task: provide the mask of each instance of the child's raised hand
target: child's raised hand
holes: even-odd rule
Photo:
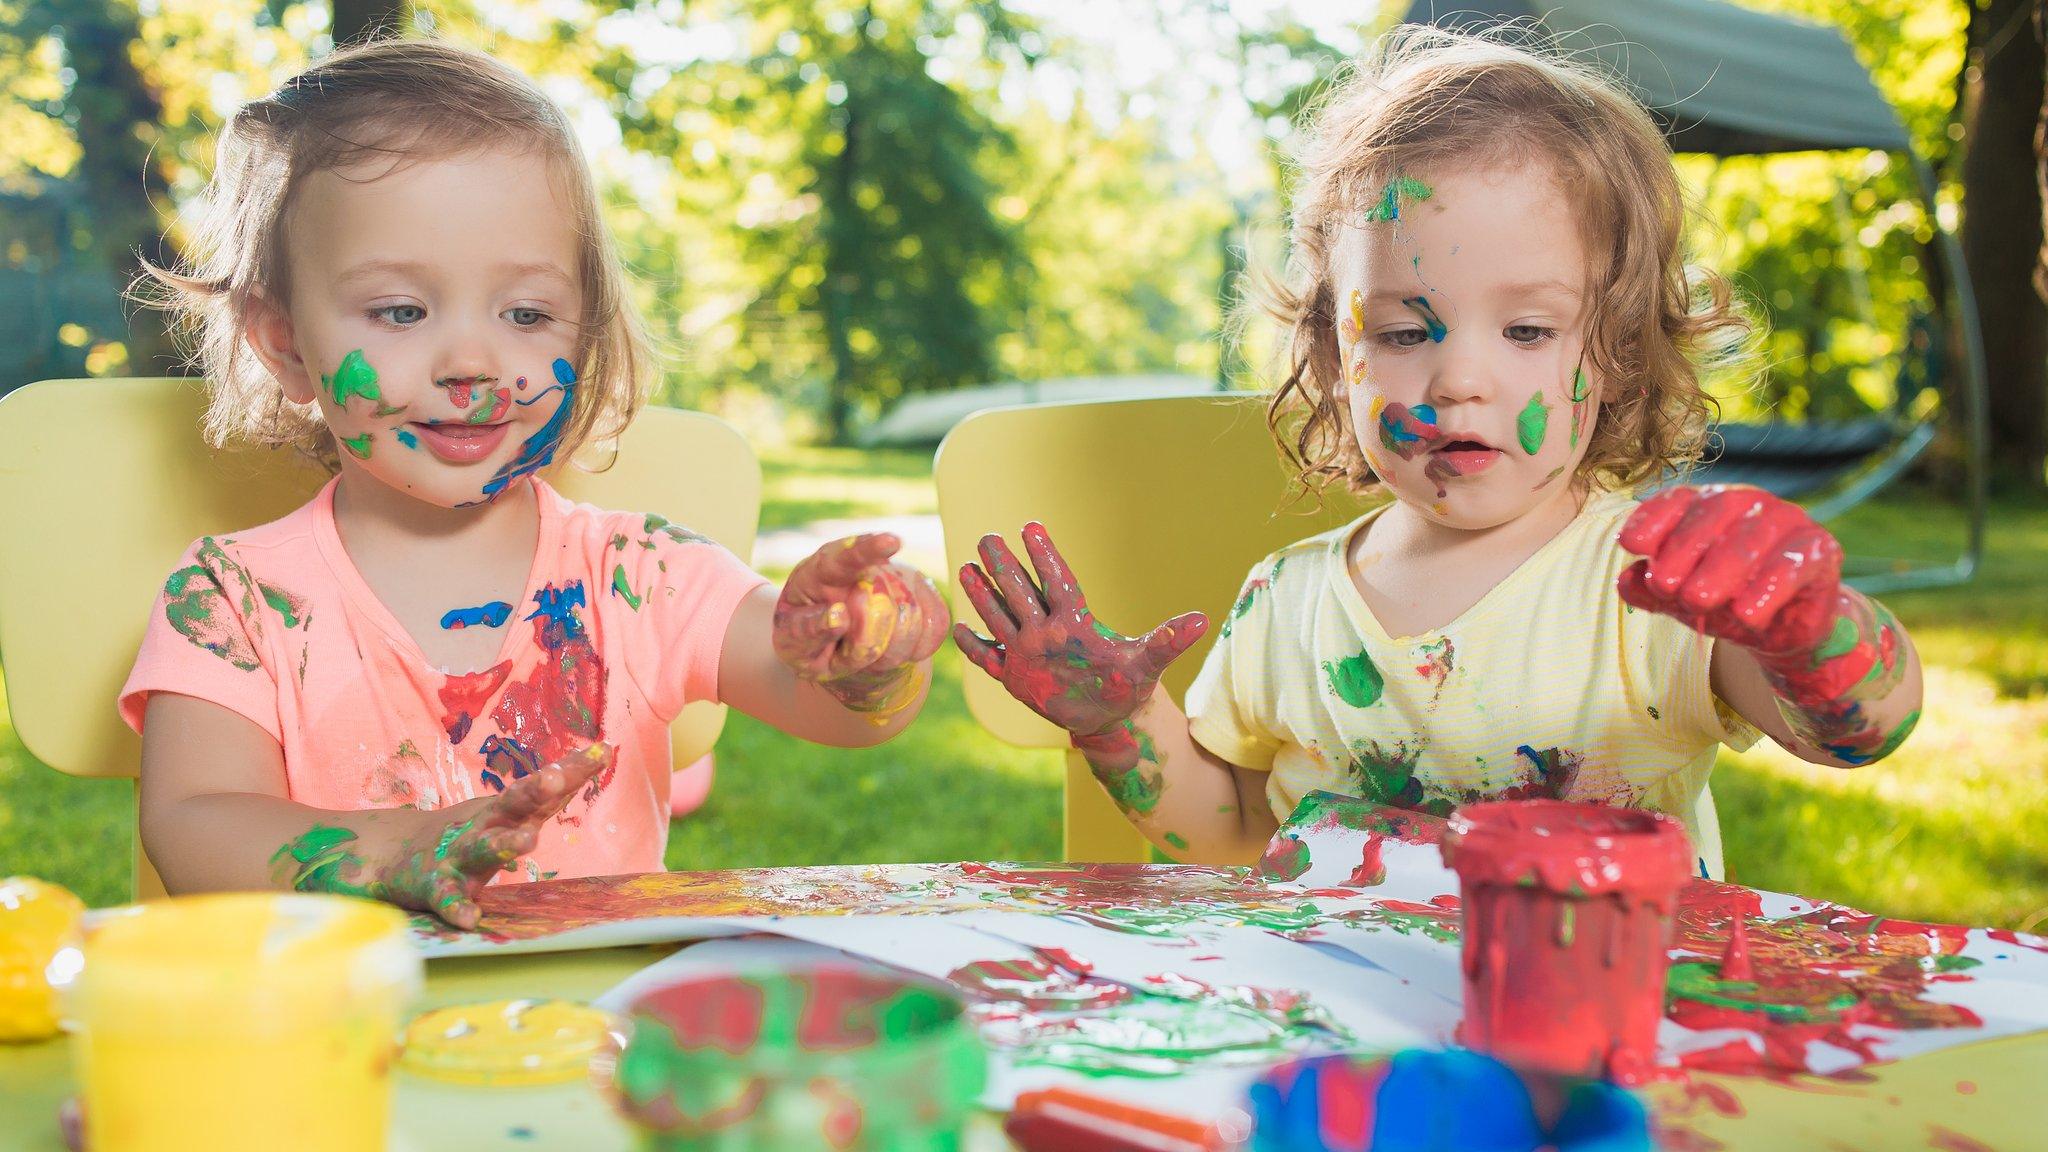
[[[1673,487],[1644,502],[1623,525],[1618,541],[1625,550],[1648,558],[1632,564],[1618,578],[1621,597],[1635,607],[1676,617],[1702,632],[1768,655],[1810,651],[1827,637],[1836,620],[1842,555],[1838,542],[1797,506],[1754,486]]]
[[[783,586],[774,613],[772,641],[776,655],[802,679],[818,683],[851,710],[869,713],[881,723],[914,700],[921,684],[910,672],[943,644],[951,614],[930,578],[906,565],[889,561],[901,546],[894,534],[871,533],[830,542],[798,564]]]
[[[1204,634],[1209,621],[1200,611],[1173,618],[1141,637],[1125,637],[1095,620],[1075,579],[1041,524],[1027,523],[1022,534],[1037,582],[1027,575],[1000,536],[987,534],[978,544],[982,565],[968,563],[959,572],[963,588],[991,634],[985,639],[962,622],[954,626],[954,638],[964,654],[1032,710],[1078,738],[1098,735],[1132,716],[1150,698],[1163,671]]]

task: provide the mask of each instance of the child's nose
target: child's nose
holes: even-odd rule
[[[1437,354],[1430,382],[1429,401],[1438,406],[1479,401],[1491,397],[1494,392],[1492,368],[1469,339],[1460,339],[1460,333],[1452,332],[1436,348]]]

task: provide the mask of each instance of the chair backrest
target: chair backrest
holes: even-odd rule
[[[229,532],[274,520],[307,501],[327,477],[289,452],[251,449],[215,451],[198,434],[205,398],[200,381],[167,379],[45,380],[0,398],[0,609],[0,658],[14,727],[31,753],[59,771],[82,776],[135,776],[140,743],[115,714],[115,696],[136,654],[150,604],[183,548],[200,535]],[[737,431],[711,415],[649,407],[623,436],[615,465],[602,473],[565,467],[549,478],[567,497],[607,507],[656,512],[703,532],[744,558],[750,556],[758,520],[761,470],[751,448]],[[707,753],[723,725],[724,708],[701,703],[684,709],[671,731],[678,768]]]
[[[1262,396],[1229,394],[988,409],[961,421],[941,444],[934,467],[949,570],[973,559],[976,542],[986,532],[1000,532],[1018,549],[1017,533],[1028,519],[1043,522],[1073,568],[1097,618],[1123,632],[1140,632],[1188,609],[1205,611],[1213,621],[1210,633],[1168,671],[1164,683],[1178,702],[1191,682],[1251,565],[1281,546],[1347,522],[1366,507],[1347,495],[1333,495],[1320,510],[1311,498],[1288,506],[1288,473],[1267,431]],[[1145,844],[1071,756],[1064,809],[1066,858],[1092,860],[1145,859]],[[1018,703],[986,676],[970,670],[965,679],[968,709],[983,727],[1007,743],[1023,747],[1067,748],[1065,734]],[[953,607],[957,618],[977,622],[956,581]]]

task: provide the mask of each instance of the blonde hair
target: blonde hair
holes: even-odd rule
[[[340,50],[238,111],[220,132],[214,171],[175,268],[146,265],[136,295],[168,311],[193,363],[209,380],[210,400],[203,431],[215,447],[237,440],[296,448],[334,470],[337,458],[316,404],[292,404],[244,340],[245,324],[258,297],[283,310],[292,298],[285,256],[288,219],[295,195],[307,175],[385,157],[397,163],[500,146],[537,147],[554,164],[577,224],[582,305],[574,360],[580,379],[556,457],[566,461],[587,438],[612,439],[633,419],[645,397],[655,358],[631,301],[620,257],[602,221],[591,175],[565,114],[523,74],[483,53],[434,39],[378,39]]]
[[[1698,459],[1715,402],[1702,390],[1698,362],[1734,362],[1751,346],[1750,323],[1719,276],[1686,268],[1680,247],[1687,209],[1669,148],[1649,114],[1621,85],[1583,62],[1509,41],[1517,26],[1470,34],[1410,25],[1383,35],[1368,56],[1336,80],[1314,114],[1296,158],[1299,179],[1291,211],[1286,282],[1264,284],[1265,310],[1284,325],[1285,376],[1268,401],[1268,423],[1299,484],[1318,495],[1339,478],[1361,495],[1379,484],[1357,443],[1343,396],[1330,251],[1341,228],[1362,221],[1391,181],[1432,168],[1506,161],[1546,161],[1576,207],[1589,261],[1584,361],[1609,387],[1578,474],[1603,488],[1629,488]]]

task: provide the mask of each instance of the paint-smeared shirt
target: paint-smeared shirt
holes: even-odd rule
[[[1571,523],[1458,618],[1425,634],[1395,637],[1384,631],[1350,577],[1347,544],[1378,512],[1282,549],[1254,566],[1185,700],[1192,738],[1214,754],[1245,769],[1270,771],[1266,798],[1283,821],[1307,792],[1322,789],[1440,814],[1476,800],[1550,797],[1655,809],[1683,819],[1705,873],[1722,876],[1720,834],[1707,782],[1719,744],[1747,749],[1761,734],[1714,696],[1708,680],[1713,641],[1671,618],[1634,609],[1619,599],[1615,578],[1633,558],[1616,545],[1617,532],[1638,502],[1622,494],[1594,494]]]
[[[498,659],[479,670],[453,672],[430,666],[417,644],[370,589],[343,548],[333,517],[333,482],[308,504],[276,522],[226,537],[201,539],[190,547],[155,603],[136,663],[119,697],[121,716],[140,733],[148,696],[163,690],[211,701],[250,719],[281,743],[290,799],[329,811],[410,806],[433,810],[486,794],[596,740],[617,750],[614,768],[545,826],[536,849],[503,879],[616,874],[660,869],[667,836],[671,761],[668,725],[687,702],[714,701],[724,632],[742,598],[766,581],[720,545],[659,517],[573,504],[535,477],[540,536],[527,586],[506,617]]]

